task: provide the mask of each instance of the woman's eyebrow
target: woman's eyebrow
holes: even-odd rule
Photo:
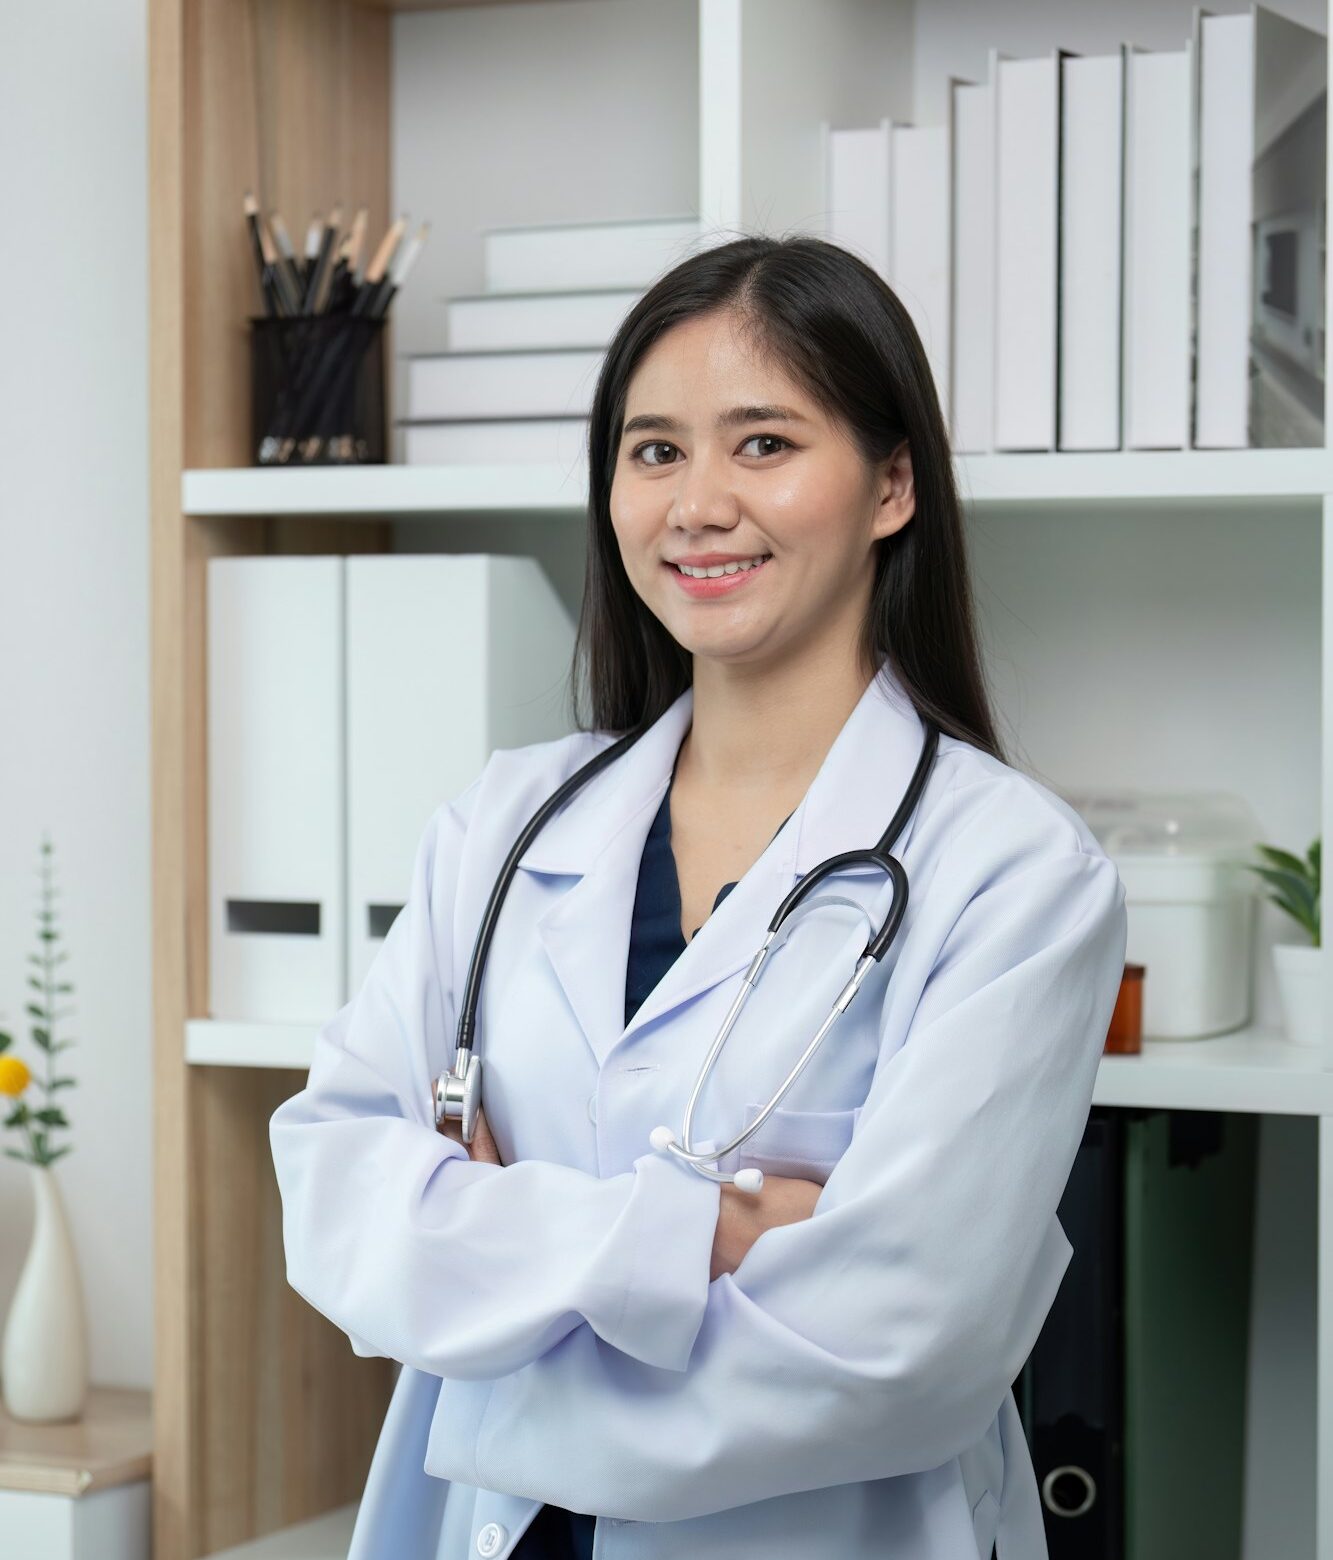
[[[735,406],[719,414],[715,421],[715,427],[719,430],[760,421],[808,422],[802,414],[790,408],[775,405]],[[664,414],[639,414],[625,422],[622,431],[622,438],[632,433],[649,429],[679,434],[688,431],[687,424]]]

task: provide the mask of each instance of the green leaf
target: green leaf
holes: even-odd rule
[[[1315,893],[1311,884],[1302,876],[1283,870],[1252,866],[1250,870],[1272,885],[1278,893],[1306,906],[1312,914],[1315,902]]]
[[[49,1126],[63,1126],[68,1127],[70,1123],[59,1108],[49,1106],[34,1112],[34,1119],[41,1121]]]
[[[46,1010],[40,1005],[32,1003],[25,1004],[25,1012],[34,1017],[40,1020],[46,1020],[48,1017]]]
[[[72,1078],[58,1078],[51,1081],[49,1088],[52,1092],[58,1088],[67,1087],[73,1087],[77,1085],[77,1080]]]
[[[27,1163],[33,1163],[29,1156],[17,1150],[11,1149],[4,1150],[6,1156]]]
[[[72,993],[76,987],[71,983],[59,983],[54,988],[57,993]]]
[[[29,1118],[29,1107],[24,1103],[18,1103],[3,1124],[7,1127],[23,1126]]]
[[[12,1036],[6,1032],[0,1031],[0,1053],[3,1053],[12,1043]]]
[[[1284,869],[1303,879],[1306,875],[1306,865],[1299,858],[1290,853],[1268,845],[1260,845],[1256,848],[1273,866]]]
[[[66,1145],[51,1151],[47,1156],[46,1162],[49,1164],[54,1162],[67,1153],[71,1152],[71,1145]]]
[[[33,1043],[42,1049],[50,1049],[50,1037],[48,1029],[42,1026],[32,1026],[31,1033]]]

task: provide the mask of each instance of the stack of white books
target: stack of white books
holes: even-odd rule
[[[1191,34],[1178,50],[1151,51],[1126,43],[1115,53],[1086,57],[1058,48],[1039,58],[1012,58],[992,48],[985,83],[951,79],[949,123],[941,126],[880,125],[828,131],[828,237],[863,257],[895,290],[918,328],[957,452],[1322,446],[1324,442],[1324,220],[1326,181],[1327,38],[1256,3],[1245,13],[1220,15],[1195,7]]]
[[[484,293],[448,300],[448,351],[408,357],[403,457],[406,464],[554,462],[569,470],[586,461],[588,416],[605,349],[646,286],[696,248],[701,231],[696,218],[675,218],[627,222],[577,223],[492,230],[484,235]]]

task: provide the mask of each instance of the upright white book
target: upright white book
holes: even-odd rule
[[[679,217],[635,221],[579,222],[510,227],[487,231],[483,237],[484,288],[487,293],[596,288],[644,288],[699,248],[700,224],[696,218]]]
[[[894,125],[891,131],[890,196],[890,257],[889,282],[911,317],[923,344],[947,427],[950,415],[951,326],[950,287],[952,205],[950,195],[950,127]]]
[[[993,79],[996,172],[994,445],[997,450],[1053,451],[1056,443],[1057,383],[1059,124],[1062,50],[1056,49],[1045,57],[1022,59],[995,58]]]
[[[980,83],[952,80],[950,112],[952,164],[950,181],[953,207],[951,273],[953,314],[951,334],[950,427],[953,448],[960,453],[986,453],[993,449],[994,223],[995,166],[992,85],[994,66],[992,61],[990,80]]]
[[[412,420],[466,418],[526,417],[554,418],[589,415],[604,351],[600,348],[431,353],[408,355],[406,416]]]
[[[1326,191],[1327,38],[1259,4],[1240,15],[1214,15],[1197,7],[1194,16],[1198,69],[1198,244],[1195,443],[1199,448],[1324,445],[1323,260],[1322,223]]]
[[[643,293],[637,289],[580,289],[561,292],[550,291],[467,295],[454,296],[447,301],[447,340],[451,351],[518,349],[607,347],[630,310]]]
[[[830,129],[827,136],[827,191],[825,233],[828,239],[858,256],[887,281],[890,273],[891,239],[890,184],[892,122],[886,118],[873,128]]]
[[[1130,44],[1125,50],[1125,186],[1123,220],[1122,431],[1124,448],[1188,448],[1190,443],[1192,222],[1191,132],[1193,93],[1193,40],[1181,51],[1148,52]]]
[[[1060,193],[1059,362],[1058,448],[1065,451],[1120,449],[1120,357],[1121,215],[1123,188],[1124,69],[1123,51],[1104,56],[1071,56],[1062,60]]]

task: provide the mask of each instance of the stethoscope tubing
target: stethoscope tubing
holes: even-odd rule
[[[845,1012],[869,973],[889,949],[906,913],[909,886],[906,870],[889,851],[917,805],[936,753],[940,730],[922,716],[926,733],[914,774],[887,829],[872,849],[844,852],[824,860],[802,876],[780,903],[717,1033],[687,1102],[679,1143],[669,1127],[659,1127],[650,1135],[653,1148],[675,1155],[705,1177],[756,1193],[763,1185],[762,1171],[747,1168],[731,1175],[708,1167],[738,1148],[763,1126],[815,1055],[835,1021]],[[724,1147],[693,1145],[692,1119],[706,1081],[770,955],[785,938],[789,921],[814,889],[830,875],[858,863],[881,868],[893,884],[892,902],[877,932],[873,930],[854,971],[834,1001],[824,1021],[775,1094],[746,1128]],[[568,777],[528,820],[506,857],[483,913],[464,988],[453,1068],[436,1081],[434,1103],[436,1126],[447,1117],[461,1119],[463,1143],[471,1143],[481,1099],[481,1062],[473,1045],[482,974],[502,905],[521,858],[546,822],[575,792],[624,753],[650,728],[651,721],[617,739]],[[868,917],[860,904],[842,899]]]

